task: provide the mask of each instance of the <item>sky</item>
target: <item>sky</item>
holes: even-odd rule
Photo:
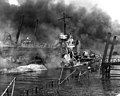
[[[91,7],[96,6],[104,11],[109,15],[110,15],[110,16],[113,22],[114,21],[118,20],[119,24],[120,22],[120,9],[119,11],[120,7],[120,0],[66,0],[66,2],[75,2],[75,5],[78,6],[84,6],[88,8],[93,8]]]
[[[119,11],[120,7],[120,0],[65,0],[66,5],[67,4],[70,4],[71,1],[74,5],[75,3],[75,6],[79,7],[80,6],[84,6],[89,9],[93,7],[94,6],[96,6],[104,11],[109,15],[110,15],[110,16],[113,22],[114,21],[118,21],[119,24],[120,22],[120,9]],[[10,5],[11,4],[18,5],[19,7],[19,2],[18,4],[17,0],[9,0]]]
[[[19,4],[17,0],[8,0],[9,4],[11,5],[15,5],[19,6]]]
[[[97,6],[101,8],[111,16],[113,20],[118,20],[119,24],[120,22],[120,0],[98,0],[99,2],[98,3],[99,5]]]

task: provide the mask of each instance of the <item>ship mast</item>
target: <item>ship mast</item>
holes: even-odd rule
[[[64,34],[66,34],[66,27],[67,23],[66,25],[66,19],[71,18],[71,17],[66,16],[66,12],[63,12],[63,16],[57,20],[62,20],[64,24]]]
[[[36,21],[35,27],[34,34],[37,40],[38,40],[37,31],[39,20],[38,18]]]
[[[16,47],[19,39],[19,36],[21,31],[24,19],[24,15],[22,15],[21,23],[18,29],[18,31],[16,37],[16,43],[15,41]]]

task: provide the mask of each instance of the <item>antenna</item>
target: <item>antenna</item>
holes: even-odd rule
[[[66,27],[67,23],[66,25],[66,19],[70,18],[72,17],[66,16],[66,7],[64,13],[63,11],[63,16],[57,20],[63,20],[64,26],[64,34],[66,34]]]

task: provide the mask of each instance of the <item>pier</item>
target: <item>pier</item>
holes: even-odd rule
[[[111,71],[113,71],[113,70],[118,72],[119,71],[120,73],[119,65],[120,67],[120,58],[118,57],[114,57],[112,56],[114,48],[114,44],[115,46],[117,36],[114,36],[112,41],[110,41],[111,35],[111,33],[108,33],[108,37],[106,43],[104,52],[102,60],[101,67],[102,79],[111,79],[113,77],[120,77],[120,74],[116,73],[118,74],[112,74]],[[109,56],[107,56],[108,52],[108,49],[111,44],[111,46]],[[117,67],[114,67],[115,66]]]

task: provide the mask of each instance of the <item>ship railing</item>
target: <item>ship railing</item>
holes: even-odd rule
[[[59,79],[59,85],[60,85],[65,81],[72,75],[77,71],[75,70],[70,74],[67,76],[65,77],[67,78],[65,78],[61,81],[64,69],[65,66],[63,66],[61,72]]]
[[[13,96],[15,87],[15,83],[16,77],[14,77],[14,78],[9,84],[2,94],[1,96]],[[9,90],[12,85],[12,89],[10,94]]]

